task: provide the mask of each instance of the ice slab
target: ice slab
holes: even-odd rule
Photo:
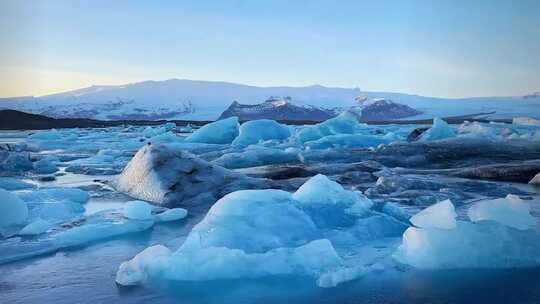
[[[265,119],[258,120],[254,120],[243,123],[240,127],[239,134],[231,144],[236,145],[246,146],[251,144],[255,144],[262,141],[273,140],[282,140],[286,139],[291,136],[291,133],[289,127],[281,124],[273,120]]]
[[[444,139],[454,137],[456,136],[456,131],[447,123],[443,120],[439,118],[434,118],[432,127],[423,133],[420,137],[419,141],[431,141]]]

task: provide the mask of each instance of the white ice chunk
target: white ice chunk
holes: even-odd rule
[[[530,213],[530,207],[517,196],[509,194],[506,198],[502,198],[491,200],[486,200],[477,202],[469,208],[468,213],[469,218],[474,222],[486,220],[495,221],[504,225],[521,230],[526,230],[535,226],[536,222],[534,218]]]
[[[39,218],[26,226],[19,232],[19,235],[38,235],[43,233],[47,231],[51,226],[51,224],[47,221]]]
[[[189,212],[185,209],[181,208],[173,208],[165,211],[161,213],[156,215],[156,219],[161,222],[175,221],[178,220],[185,218]]]
[[[0,227],[3,227],[11,225],[23,224],[26,220],[28,216],[28,209],[27,204],[23,201],[16,195],[10,192],[0,188]]]
[[[147,248],[138,254],[132,259],[121,264],[117,272],[115,281],[119,284],[126,286],[139,284],[142,282],[146,281],[149,270],[147,265],[153,265],[158,263],[164,258],[168,258],[171,254],[171,250],[164,246],[160,245],[156,245]]]
[[[402,243],[395,255],[397,260],[418,268],[437,269],[474,268],[503,268],[532,267],[540,265],[540,236],[533,230],[522,231],[493,222],[484,221],[476,223],[458,221],[455,229],[434,229],[408,228],[403,235]]]
[[[372,201],[359,192],[346,190],[339,184],[329,179],[325,175],[319,174],[306,181],[293,195],[293,198],[299,202],[305,207],[312,208],[316,210],[324,207],[325,205],[336,206],[345,212],[360,216],[364,215],[373,205]]]
[[[530,182],[529,180],[529,184],[533,185],[540,186],[540,173],[536,174],[531,180]]]
[[[202,143],[217,144],[229,144],[238,136],[239,132],[239,125],[237,117],[231,117],[229,118],[213,122],[205,125],[193,133],[184,140],[190,142]]]
[[[513,124],[524,125],[536,126],[540,126],[540,120],[534,118],[528,117],[516,117],[514,118],[513,119]]]
[[[130,219],[139,220],[153,220],[152,210],[152,206],[146,202],[142,201],[130,201],[125,204],[124,209],[124,216]]]
[[[415,215],[410,218],[411,223],[418,227],[423,228],[455,229],[456,225],[456,220],[457,214],[456,214],[454,206],[450,200],[445,200],[435,204],[421,211]]]
[[[291,135],[289,128],[287,126],[280,124],[273,120],[265,119],[261,119],[259,120],[254,120],[246,122],[241,125],[238,137],[233,141],[232,145],[242,145],[246,146],[251,144],[255,144],[261,141],[272,140],[283,140],[287,138]]]
[[[428,141],[439,140],[456,136],[456,131],[447,123],[443,120],[439,118],[434,118],[432,127],[426,131],[422,134],[419,140],[424,141]]]

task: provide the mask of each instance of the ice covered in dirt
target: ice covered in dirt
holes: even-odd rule
[[[232,143],[234,145],[241,145],[246,146],[251,144],[255,144],[261,141],[274,140],[284,140],[291,136],[290,128],[277,122],[273,120],[265,119],[261,119],[259,120],[254,120],[243,123],[240,127],[239,134]]]
[[[443,229],[432,225],[424,227],[409,227],[403,235],[402,243],[394,256],[398,261],[418,268],[435,269],[474,268],[501,268],[534,267],[540,265],[540,236],[530,221],[530,216],[527,208],[523,207],[522,202],[518,202],[514,196],[506,199],[480,202],[470,208],[473,210],[469,212],[472,222],[459,220],[455,222],[455,227],[449,229],[447,224]],[[438,215],[436,210],[432,210],[428,213],[433,221],[440,216],[447,217],[449,215]],[[441,208],[440,213],[448,213],[445,209]]]
[[[261,188],[265,187],[264,181],[260,181],[229,170],[204,160],[184,150],[182,145],[178,146],[173,144],[161,144],[157,145],[149,144],[139,150],[120,175],[117,182],[117,189],[139,199],[169,206],[211,204],[226,194],[239,189]]]
[[[183,244],[176,252],[172,253],[161,247],[151,247],[138,255],[132,260],[122,264],[117,273],[116,281],[121,284],[133,285],[143,283],[148,279],[159,279],[183,281],[202,281],[219,279],[260,278],[277,275],[289,275],[314,278],[320,287],[329,287],[356,278],[365,272],[364,263],[373,262],[369,256],[358,257],[363,263],[353,262],[347,257],[340,256],[332,241],[341,246],[344,238],[350,237],[358,245],[363,243],[367,234],[374,233],[369,229],[382,229],[389,221],[388,216],[371,210],[372,202],[361,194],[343,189],[340,185],[329,180],[325,176],[319,175],[306,182],[295,194],[279,190],[246,190],[233,192],[223,197],[213,205],[201,222],[194,227]],[[392,226],[396,237],[405,229],[406,224]]]
[[[238,136],[239,132],[239,125],[237,116],[219,120],[205,125],[200,128],[187,137],[184,141],[198,143],[221,144],[229,144]]]

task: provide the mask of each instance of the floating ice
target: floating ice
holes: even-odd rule
[[[146,202],[142,201],[128,201],[124,206],[124,216],[130,219],[139,220],[153,220],[152,210],[152,206]]]
[[[534,118],[526,117],[516,117],[514,118],[513,119],[513,124],[524,125],[536,126],[540,126],[540,120]]]
[[[38,235],[43,233],[47,231],[51,226],[49,222],[39,218],[26,226],[19,232],[19,235]]]
[[[316,140],[325,136],[340,134],[353,134],[362,131],[366,125],[359,123],[357,115],[353,112],[345,111],[338,116],[327,120],[321,123],[301,128],[297,131],[296,137],[300,142],[304,142]]]
[[[503,268],[530,267],[540,265],[540,237],[534,229],[520,230],[501,224],[496,221],[479,221],[475,223],[462,221],[457,221],[454,229],[442,229],[430,226],[423,228],[409,227],[403,235],[402,243],[394,256],[399,261],[418,268],[436,269],[441,268]],[[487,211],[491,206],[487,204],[481,207],[482,211],[492,214],[497,212],[501,209],[494,204],[494,211]]]
[[[83,204],[87,202],[89,198],[88,192],[77,188],[42,188],[36,190],[20,192],[18,194],[20,198],[27,202],[35,202],[39,203],[50,202],[57,202],[68,201],[76,203]]]
[[[141,282],[146,281],[147,277],[147,273],[151,271],[148,266],[159,262],[164,258],[168,258],[171,254],[171,250],[164,246],[160,245],[156,245],[147,248],[138,254],[130,261],[123,262],[120,266],[115,279],[117,283],[125,286],[136,285]]]
[[[506,198],[502,198],[477,202],[469,208],[468,215],[472,222],[476,222],[486,220],[495,221],[501,224],[521,230],[526,230],[535,226],[536,222],[534,218],[530,213],[530,208],[526,203],[517,196],[509,194]]]
[[[168,209],[165,211],[156,215],[156,220],[162,222],[174,221],[182,219],[186,217],[188,213],[189,212],[185,209],[181,208],[171,208],[173,209]]]
[[[376,147],[381,144],[386,144],[391,142],[391,140],[384,139],[383,137],[379,137],[371,135],[357,134],[341,134],[337,135],[331,135],[323,137],[317,140],[305,142],[305,146],[308,147],[317,149],[336,148],[342,147],[343,148],[357,148]]]
[[[172,125],[167,124],[162,126],[156,127],[151,127],[149,126],[144,129],[142,133],[144,137],[149,138],[150,138],[161,135],[175,128],[176,126],[173,122]]]
[[[14,190],[19,190],[35,188],[35,185],[10,177],[0,177],[0,188],[7,190],[13,191]]]
[[[339,255],[333,243],[357,245],[372,237],[382,237],[401,235],[405,226],[383,214],[367,210],[373,203],[358,193],[347,191],[322,175],[313,178],[294,194],[279,190],[246,190],[233,192],[223,197],[214,204],[201,222],[194,227],[181,247],[174,254],[161,247],[152,247],[137,255],[133,260],[123,263],[117,273],[116,281],[121,284],[133,285],[143,283],[150,278],[185,281],[249,278],[260,278],[276,275],[289,275],[315,278],[320,287],[329,287],[358,277],[365,273],[364,265],[374,263],[377,255],[360,255],[357,259],[349,260]],[[320,229],[313,218],[323,218],[324,214],[329,218]],[[347,222],[340,221],[344,214],[348,214]]]
[[[49,174],[58,171],[58,167],[50,160],[46,158],[44,158],[34,163],[34,171],[39,174]]]
[[[298,149],[281,149],[265,147],[257,145],[250,145],[241,152],[236,152],[226,153],[212,162],[223,167],[232,169],[237,168],[242,168],[258,166],[281,163],[296,162],[300,160]]]
[[[285,125],[280,124],[273,120],[263,119],[258,120],[254,120],[246,122],[241,125],[238,137],[231,143],[234,145],[240,145],[247,146],[245,145],[255,144],[261,141],[272,140],[283,140],[287,138],[291,135],[289,127]]]
[[[24,152],[18,152],[12,151],[8,152],[0,151],[0,172],[15,172],[28,171],[33,169],[33,163],[30,161],[28,153]]]
[[[239,132],[239,125],[237,117],[231,117],[229,118],[213,122],[205,125],[193,133],[184,140],[190,142],[202,143],[219,144],[229,144],[238,136]]]
[[[43,131],[32,134],[28,136],[29,139],[40,140],[58,140],[62,138],[62,137],[61,133],[57,130],[56,129],[52,129],[48,131]]]
[[[16,195],[10,192],[0,188],[0,227],[3,227],[13,225],[23,224],[26,220],[28,216],[28,209],[27,204],[23,201]]]
[[[455,130],[446,122],[439,118],[434,118],[432,127],[426,131],[421,135],[419,140],[424,141],[428,141],[439,140],[456,136]]]
[[[410,218],[411,223],[418,227],[423,228],[455,229],[456,225],[456,220],[457,214],[456,214],[454,206],[450,200],[445,200],[435,204],[421,211],[415,215]]]
[[[318,174],[307,181],[291,196],[303,206],[310,214],[318,226],[326,227],[327,226],[336,227],[344,225],[347,222],[354,221],[354,217],[365,215],[374,204],[360,192],[347,191],[339,184],[330,180],[324,175]]]

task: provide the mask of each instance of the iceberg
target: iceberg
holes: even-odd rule
[[[220,120],[207,124],[203,126],[199,129],[194,132],[185,139],[186,142],[200,143],[217,144],[230,144],[238,136],[239,132],[239,125],[237,117],[231,117],[226,119]]]
[[[527,204],[517,196],[509,194],[506,198],[502,198],[491,200],[485,200],[477,202],[470,207],[468,211],[468,215],[471,221],[475,222],[488,220],[497,222],[506,226],[521,230],[527,230],[536,226],[536,221],[530,213],[530,206]]]
[[[355,258],[340,255],[333,244],[357,246],[370,237],[384,237],[401,235],[406,226],[390,220],[388,216],[368,209],[374,204],[357,192],[348,191],[320,174],[309,180],[293,194],[280,190],[241,190],[226,195],[214,204],[200,223],[194,226],[184,242],[175,253],[161,246],[148,248],[129,261],[122,263],[117,273],[116,280],[119,284],[133,285],[142,284],[149,280],[203,281],[207,280],[248,278],[254,279],[277,275],[288,275],[313,278],[320,287],[330,287],[363,275],[375,260],[381,258],[374,255],[361,255]],[[349,217],[346,223],[340,220],[346,213]],[[326,214],[330,220],[323,222],[314,219],[323,219]]]
[[[265,119],[261,119],[259,120],[254,120],[243,123],[240,128],[238,137],[231,143],[234,145],[246,146],[251,144],[255,144],[261,141],[274,140],[282,140],[286,139],[292,135],[288,126],[280,124],[273,120]]]
[[[10,192],[0,188],[0,227],[7,227],[5,226],[24,224],[27,219],[28,215],[28,209],[27,204],[16,195]]]
[[[439,118],[434,118],[432,127],[423,133],[420,137],[419,141],[431,141],[444,139],[453,137],[457,136],[455,130],[447,123],[443,120]]]

